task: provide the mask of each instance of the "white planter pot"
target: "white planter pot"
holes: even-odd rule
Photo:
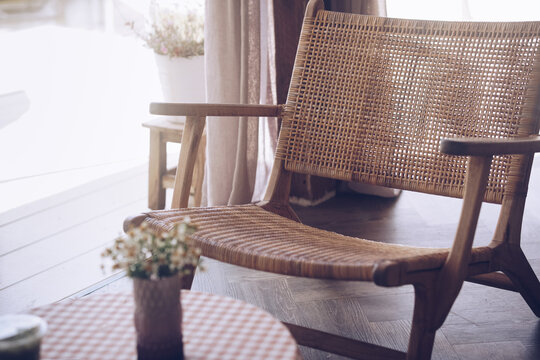
[[[205,85],[204,56],[200,56],[189,58],[172,58],[163,55],[155,54],[162,90],[164,102],[201,103],[205,103]],[[185,117],[168,117],[169,121],[183,123],[185,122]]]

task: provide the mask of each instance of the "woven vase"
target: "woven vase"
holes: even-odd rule
[[[180,298],[181,278],[177,276],[172,276],[156,280],[134,278],[134,290],[135,308],[134,319],[137,336],[137,350],[138,360],[159,359],[167,360],[172,359],[176,360],[183,359],[183,349],[181,327],[182,315]]]

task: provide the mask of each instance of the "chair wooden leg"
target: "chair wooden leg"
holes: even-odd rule
[[[299,345],[302,345],[328,352],[360,360],[401,360],[405,359],[406,354],[400,351],[380,346],[341,336],[328,333],[294,324],[282,322],[287,327]]]
[[[437,307],[435,286],[426,286],[423,284],[415,284],[415,300],[414,311],[407,355],[407,359],[411,360],[414,359],[420,360],[425,359],[430,359],[432,353],[435,337],[436,330],[443,324],[435,324],[436,308]]]
[[[509,245],[506,249],[502,264],[502,270],[510,279],[536,316],[540,318],[540,283],[523,252],[520,247],[510,247]]]

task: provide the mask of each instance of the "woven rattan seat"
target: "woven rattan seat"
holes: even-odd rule
[[[222,261],[259,270],[297,276],[350,280],[373,281],[373,268],[381,261],[400,261],[408,272],[436,269],[442,267],[448,255],[448,249],[424,248],[384,243],[351,237],[302,225],[297,222],[269,212],[255,205],[180,209],[149,212],[146,220],[151,227],[160,230],[167,230],[187,216],[200,228],[195,237],[203,252],[206,256]],[[473,249],[471,263],[489,262],[491,249],[487,247]]]
[[[160,115],[186,116],[171,210],[145,213],[125,220],[125,229],[146,222],[156,229],[165,230],[188,215],[201,227],[195,236],[204,256],[255,269],[290,275],[330,279],[370,281],[385,287],[412,284],[415,290],[415,304],[408,350],[403,352],[291,324],[286,324],[300,344],[359,359],[430,359],[436,332],[444,322],[465,280],[520,293],[535,314],[540,317],[540,284],[520,246],[522,221],[534,152],[540,151],[540,22],[505,23],[445,22],[382,18],[325,11],[322,0],[311,0],[307,7],[287,101],[284,105],[246,105],[154,103],[150,112]],[[448,249],[417,248],[397,245],[391,238],[384,244],[303,226],[289,204],[292,173],[300,173],[464,199],[454,239],[448,239]],[[264,201],[251,205],[187,209],[194,164],[207,116],[280,117],[282,124],[272,174]],[[482,202],[499,203],[500,213],[491,243],[483,247],[474,247],[473,242]],[[184,278],[185,287],[190,287],[192,278]]]

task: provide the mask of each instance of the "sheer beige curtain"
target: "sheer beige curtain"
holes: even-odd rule
[[[272,102],[269,90],[268,31],[268,2],[264,0],[206,0],[205,48],[207,87],[207,103],[229,103],[252,104]],[[203,197],[203,205],[241,204],[261,199],[269,172],[267,158],[272,149],[271,133],[276,131],[275,120],[248,118],[208,118],[207,127],[207,158]]]
[[[206,0],[205,11],[205,44],[207,103],[242,103],[246,104],[269,103],[284,103],[289,83],[304,10],[308,0]],[[275,119],[231,118],[210,118],[207,122],[207,157],[202,204],[207,206],[248,203],[262,198],[269,175],[277,136],[277,123]],[[386,15],[385,0],[333,0],[326,2],[326,8],[339,11]]]
[[[372,15],[385,16],[387,15],[386,8],[386,1],[384,0],[325,0],[326,8],[335,11],[349,12],[359,14]]]

